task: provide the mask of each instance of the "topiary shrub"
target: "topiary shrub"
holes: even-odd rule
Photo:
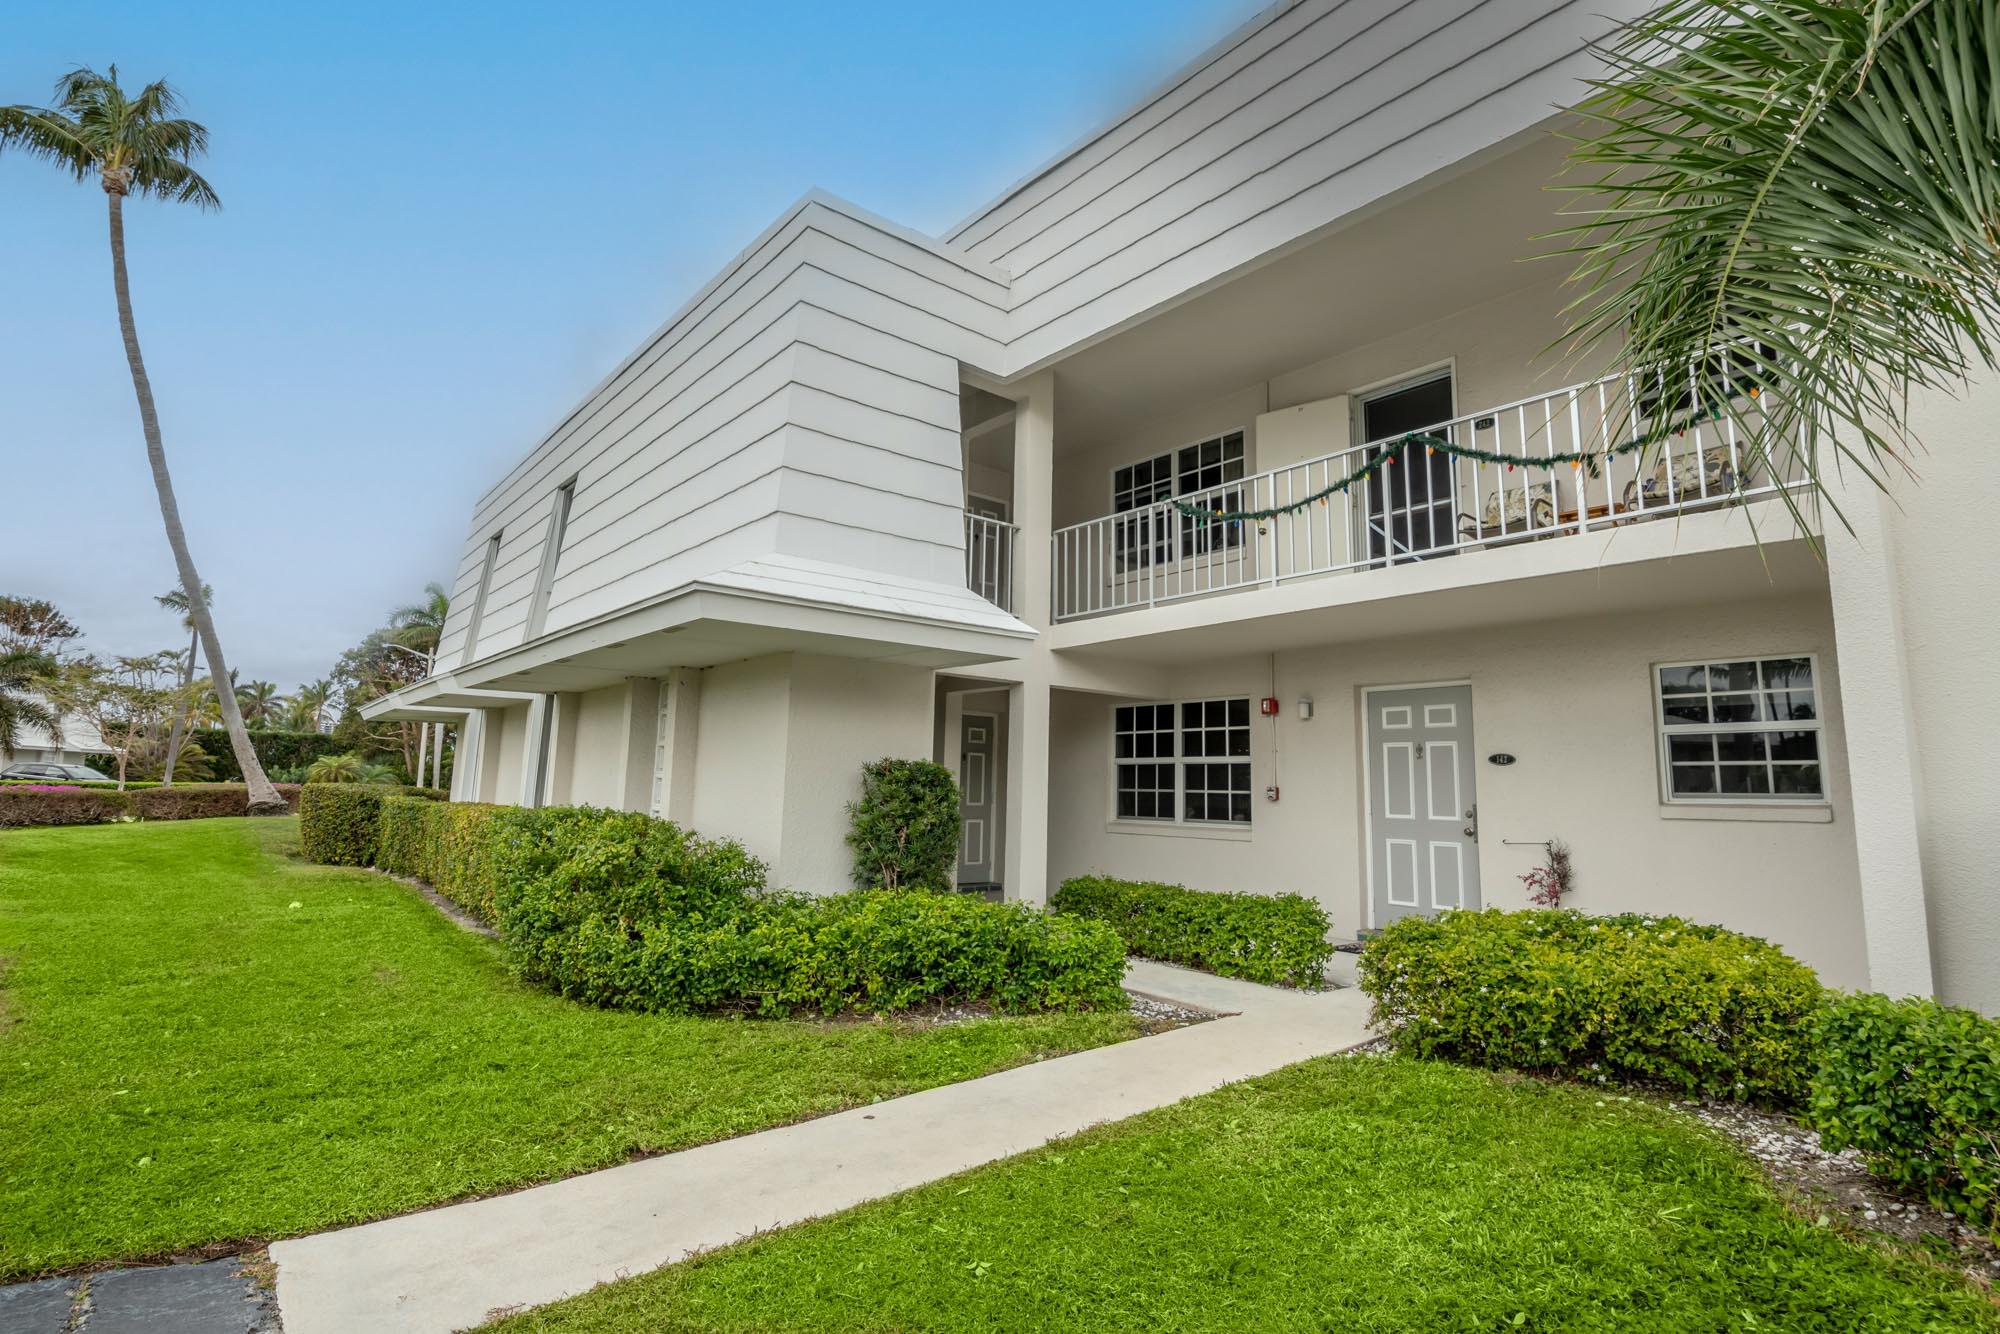
[[[1876,993],[1843,997],[1822,1010],[1812,1030],[1819,1056],[1811,1084],[1809,1118],[1828,1149],[1857,1148],[1868,1156],[1872,1169],[2000,1238],[2000,1021],[1924,999],[1894,1000]]]
[[[109,788],[22,784],[0,788],[0,828],[97,824],[131,817],[130,796]]]
[[[375,865],[382,805],[393,790],[370,784],[332,783],[309,783],[301,789],[300,826],[303,855],[309,860],[324,864],[355,866]]]
[[[1131,954],[1259,983],[1314,988],[1324,985],[1324,971],[1335,950],[1328,939],[1331,924],[1320,904],[1296,894],[1266,895],[1196,891],[1181,886],[1092,876],[1065,880],[1049,901],[1052,910],[1105,922],[1119,934]]]
[[[1824,995],[1813,971],[1761,939],[1671,917],[1590,917],[1565,910],[1488,911],[1403,918],[1371,940],[1360,962],[1360,987],[1374,1002],[1372,1021],[1399,1051],[1475,1064],[1606,1080],[1626,1077],[1660,1083],[1685,1093],[1795,1106],[1804,1096],[1812,1064],[1808,1026]]]
[[[851,826],[847,841],[854,852],[854,883],[861,888],[948,890],[955,888],[957,857],[961,834],[960,792],[949,770],[929,761],[884,758],[863,766],[861,798],[848,806]]]

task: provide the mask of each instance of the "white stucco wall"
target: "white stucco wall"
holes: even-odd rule
[[[619,808],[623,803],[623,767],[625,756],[625,712],[629,683],[575,695],[575,725],[567,804]]]
[[[1894,549],[1909,693],[1915,725],[1920,783],[1918,818],[1936,987],[1942,999],[2000,1015],[2000,706],[1984,686],[2000,656],[2000,562],[1980,531],[2000,509],[2000,475],[1994,468],[1995,446],[2000,443],[2000,383],[1988,381],[1962,397],[1928,395],[1913,406],[1912,426],[1927,450],[1911,459],[1917,478],[1896,480],[1885,519]]]
[[[1578,880],[1570,905],[1588,912],[1671,911],[1771,938],[1814,965],[1833,985],[1860,985],[1867,980],[1830,616],[1823,595],[1757,599],[1709,608],[1527,624],[1508,631],[1403,639],[1286,653],[1263,656],[1173,670],[1168,677],[1172,698],[1278,695],[1279,717],[1253,720],[1254,817],[1251,830],[1194,833],[1120,829],[1110,818],[1110,719],[1115,700],[1058,691],[1052,732],[1051,881],[1089,871],[1167,880],[1201,888],[1304,893],[1323,901],[1343,937],[1366,923],[1359,692],[1368,686],[1468,679],[1473,683],[1482,891],[1489,906],[1527,906],[1517,877],[1540,859],[1540,849],[1502,844],[1562,837],[1573,849]],[[1793,654],[1819,654],[1829,794],[1825,822],[1676,817],[1661,803],[1650,671],[1656,661]],[[1483,757],[1502,750],[1518,756],[1512,767],[1493,767]],[[1298,720],[1298,696],[1315,698],[1315,718]],[[1274,806],[1260,796],[1275,781],[1283,796]]]
[[[530,706],[525,703],[500,710],[488,710],[487,727],[482,743],[482,767],[481,800],[503,804],[519,804],[521,797]]]

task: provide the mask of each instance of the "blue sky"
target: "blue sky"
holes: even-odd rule
[[[148,203],[127,209],[137,313],[183,511],[233,667],[289,688],[312,677],[430,579],[448,580],[473,499],[647,333],[802,192],[817,185],[920,230],[939,232],[1108,117],[1259,7],[1248,0],[1011,0],[1003,6],[918,3],[268,5],[16,1],[0,53],[0,102],[41,102],[67,67],[117,63],[129,85],[166,75],[214,136],[204,170],[225,201],[218,215]],[[54,599],[105,653],[141,653],[180,642],[174,620],[151,600],[174,583],[116,330],[101,192],[0,153],[0,591]]]

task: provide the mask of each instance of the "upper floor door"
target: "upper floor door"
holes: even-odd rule
[[[1419,448],[1404,449],[1393,464],[1378,471],[1367,480],[1364,504],[1369,557],[1388,564],[1421,558],[1453,543],[1456,517],[1452,457],[1442,453],[1431,455]],[[1365,398],[1362,403],[1364,441],[1391,441],[1409,433],[1450,421],[1454,413],[1453,376],[1449,372]]]

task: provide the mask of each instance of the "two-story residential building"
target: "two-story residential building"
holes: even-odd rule
[[[2000,711],[1968,688],[2000,638],[2000,566],[1976,535],[2000,490],[1982,466],[2000,393],[1918,405],[1922,477],[1845,489],[1843,526],[1703,402],[1740,386],[1702,366],[1683,384],[1607,381],[1554,355],[1566,266],[1546,261],[1564,116],[1595,67],[1586,46],[1644,0],[1282,0],[1119,116],[940,238],[923,236],[820,193],[803,197],[623,363],[474,507],[436,673],[368,711],[460,726],[455,799],[644,809],[743,841],[796,889],[846,888],[845,809],[867,758],[935,756],[960,774],[965,806],[960,881],[1035,903],[1065,876],[1091,871],[1318,898],[1346,936],[1415,912],[1527,901],[1519,879],[1557,838],[1573,849],[1576,908],[1681,913],[1773,938],[1841,985],[1930,994],[1999,1011]],[[1615,455],[1613,437],[1663,413],[1685,417],[1666,449]],[[1413,432],[1506,461],[1399,442]]]

